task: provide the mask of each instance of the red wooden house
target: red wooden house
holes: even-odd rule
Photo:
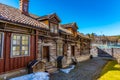
[[[0,70],[0,74],[6,72],[17,69],[23,68],[27,66],[28,62],[29,62],[37,57],[36,50],[37,40],[36,29],[43,29],[48,30],[48,26],[36,20],[35,21],[35,17],[31,16],[32,15],[28,13],[28,0],[20,0],[20,10],[0,3],[0,65],[1,63]]]

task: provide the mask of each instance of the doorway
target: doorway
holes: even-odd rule
[[[43,59],[47,61],[48,63],[50,61],[50,57],[49,50],[49,46],[43,46]]]

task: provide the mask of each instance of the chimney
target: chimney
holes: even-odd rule
[[[20,0],[20,10],[23,14],[28,15],[29,2],[29,0]]]

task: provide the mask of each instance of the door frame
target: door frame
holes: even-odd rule
[[[43,48],[46,47],[48,47],[49,52],[48,53],[49,60],[48,58],[46,59],[48,63],[49,61],[50,63],[51,58],[50,60],[50,46],[48,45],[43,45],[42,48],[42,58],[44,60],[43,56],[44,52],[43,50],[45,50]]]
[[[73,45],[71,45],[71,56],[75,56],[75,46]],[[73,52],[73,53],[72,54],[72,52]]]

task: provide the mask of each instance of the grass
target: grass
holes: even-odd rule
[[[97,80],[120,80],[120,64],[117,63],[117,61],[109,61],[103,69],[100,75],[100,78]]]
[[[0,78],[0,80],[4,80],[2,79]]]

